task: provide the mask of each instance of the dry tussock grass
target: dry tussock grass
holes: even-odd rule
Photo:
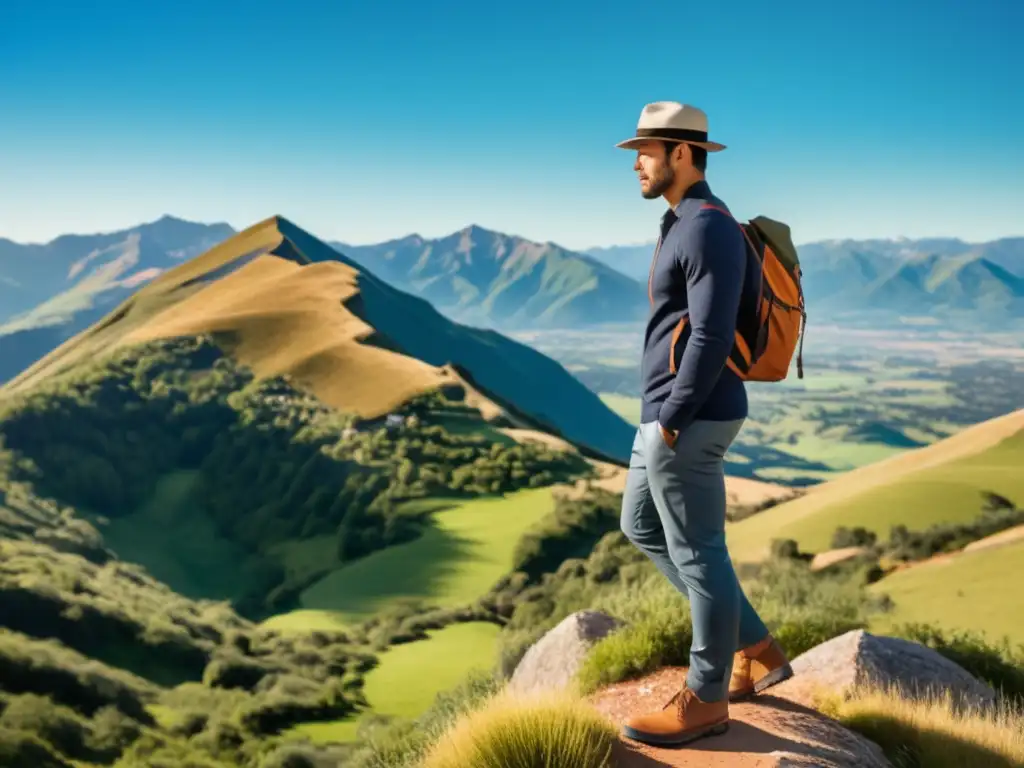
[[[586,766],[594,768],[611,768],[613,748],[618,739],[617,729],[588,703],[571,694],[517,695],[505,690],[492,697],[480,708],[456,721],[433,746],[422,763],[422,768],[539,768],[543,766]]]
[[[1013,768],[1024,766],[1024,712],[1004,706],[985,711],[957,706],[950,692],[928,700],[913,700],[903,696],[895,688],[867,687],[855,691],[844,700],[826,692],[819,697],[818,706],[822,712],[879,744],[896,768],[924,767],[933,768]]]

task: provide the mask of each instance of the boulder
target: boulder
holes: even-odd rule
[[[568,688],[588,652],[596,643],[622,624],[619,620],[600,612],[592,611],[580,611],[570,615],[548,632],[529,649],[517,666],[509,683],[509,687],[519,693],[528,693]]]
[[[792,660],[795,677],[772,689],[773,694],[810,705],[819,689],[845,696],[861,685],[896,686],[905,698],[919,699],[942,694],[949,689],[958,704],[976,707],[988,707],[996,701],[996,695],[993,689],[975,678],[961,667],[930,648],[904,639],[874,635],[862,630],[853,630],[819,645]]]

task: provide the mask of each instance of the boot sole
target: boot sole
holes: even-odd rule
[[[730,696],[730,701],[741,701],[751,698],[767,689],[783,682],[793,677],[794,672],[790,664],[787,664],[769,673],[755,683],[753,690],[741,692]]]
[[[726,721],[708,726],[698,730],[690,731],[684,734],[676,736],[658,736],[637,731],[627,726],[623,728],[624,735],[633,740],[654,746],[682,746],[704,737],[722,735],[728,731],[730,722]]]

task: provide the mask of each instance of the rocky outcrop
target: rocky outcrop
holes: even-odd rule
[[[809,708],[765,693],[749,701],[730,705],[731,726],[724,735],[701,739],[681,748],[659,748],[624,740],[615,756],[615,768],[633,768],[718,766],[736,768],[892,768],[879,747],[869,740]],[[595,707],[617,725],[632,715],[658,709],[669,700],[685,679],[685,669],[668,668],[641,679],[612,685],[595,694],[591,699]]]
[[[857,629],[828,641],[793,659],[795,677],[747,701],[730,704],[730,727],[724,735],[701,739],[681,749],[651,747],[624,738],[617,744],[613,764],[618,768],[684,767],[714,765],[732,768],[891,768],[891,764],[876,744],[816,710],[820,693],[848,695],[861,686],[895,687],[905,698],[921,698],[952,690],[955,702],[982,708],[996,701],[996,692],[956,664],[927,647],[903,639],[878,636]],[[586,611],[572,614],[529,649],[512,676],[510,687],[519,693],[567,688],[593,645],[622,624],[618,620],[601,613]],[[685,682],[685,668],[665,668],[643,678],[608,686],[588,698],[594,707],[618,726],[631,716],[663,707]]]
[[[622,624],[619,620],[597,611],[580,611],[570,615],[548,632],[529,649],[517,666],[509,683],[511,689],[520,693],[529,693],[550,690],[564,689],[568,687],[588,652],[596,643]]]
[[[846,696],[858,686],[896,687],[906,698],[925,698],[949,690],[959,703],[977,707],[991,705],[997,699],[994,690],[978,680],[961,667],[933,650],[919,644],[898,638],[873,635],[862,630],[855,630],[822,643],[793,660],[794,678],[773,689],[774,694],[803,704],[812,704],[819,690]]]

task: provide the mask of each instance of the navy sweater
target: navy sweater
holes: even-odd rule
[[[714,197],[705,180],[691,185],[678,205],[665,213],[650,272],[648,292],[651,306],[645,337],[642,365],[643,393],[641,420],[645,423],[658,420],[668,430],[682,430],[695,419],[721,421],[745,418],[749,412],[744,382],[725,364],[733,344],[738,309],[748,267],[746,241],[737,221],[722,211],[705,207],[710,204],[728,210],[722,201]]]

